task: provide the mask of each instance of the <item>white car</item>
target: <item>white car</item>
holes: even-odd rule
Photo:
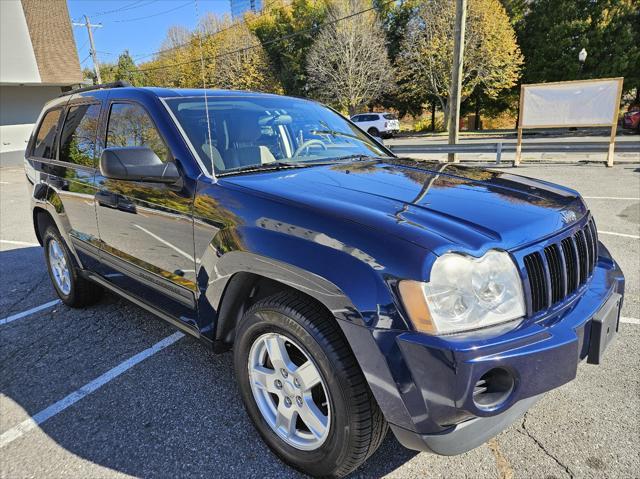
[[[366,113],[355,115],[351,119],[355,124],[363,130],[367,131],[370,135],[383,138],[384,137],[390,137],[399,132],[400,127],[398,117],[392,113],[382,112],[380,113]]]

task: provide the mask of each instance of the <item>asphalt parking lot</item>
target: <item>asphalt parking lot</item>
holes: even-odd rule
[[[300,477],[269,452],[246,416],[233,378],[231,354],[215,355],[194,339],[183,337],[167,324],[134,305],[109,294],[98,304],[85,310],[73,310],[54,302],[56,297],[46,272],[43,255],[32,230],[27,183],[20,167],[0,168],[0,474],[2,478],[237,477]],[[443,457],[404,450],[390,433],[380,450],[352,477],[491,478],[640,478],[640,164],[626,163],[608,169],[599,164],[528,164],[510,171],[571,186],[583,194],[595,217],[602,240],[619,262],[627,276],[627,290],[619,335],[599,367],[581,364],[575,381],[547,394],[525,417],[487,444],[458,457]]]

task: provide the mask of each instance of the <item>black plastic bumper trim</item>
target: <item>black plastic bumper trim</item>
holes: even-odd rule
[[[420,434],[392,424],[390,426],[398,441],[405,447],[412,450],[429,452],[448,456],[461,454],[481,445],[501,432],[521,416],[541,398],[543,394],[520,400],[503,413],[489,417],[480,417],[466,421],[443,433],[431,435],[427,434]]]

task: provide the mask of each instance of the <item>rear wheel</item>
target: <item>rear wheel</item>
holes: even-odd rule
[[[322,307],[295,293],[280,293],[257,303],[246,312],[238,328],[234,349],[234,365],[242,397],[248,412],[260,434],[275,453],[292,466],[312,476],[342,477],[358,467],[378,448],[387,431],[387,425],[369,389],[365,379],[336,323]]]
[[[380,133],[378,129],[374,127],[372,127],[368,129],[368,133],[372,136],[376,137],[380,137]]]
[[[49,275],[53,285],[60,299],[67,305],[71,307],[83,307],[97,302],[104,292],[100,286],[80,276],[80,271],[76,266],[71,254],[55,226],[48,225],[42,238]]]

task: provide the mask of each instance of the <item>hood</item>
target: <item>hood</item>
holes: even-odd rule
[[[531,243],[558,232],[583,217],[588,211],[576,191],[553,184],[500,171],[406,159],[388,159],[355,162],[227,177],[221,180],[223,184],[231,183],[271,197],[276,200],[292,202],[395,235],[429,249],[438,255],[449,250],[458,250],[478,255],[491,248],[511,250]]]

